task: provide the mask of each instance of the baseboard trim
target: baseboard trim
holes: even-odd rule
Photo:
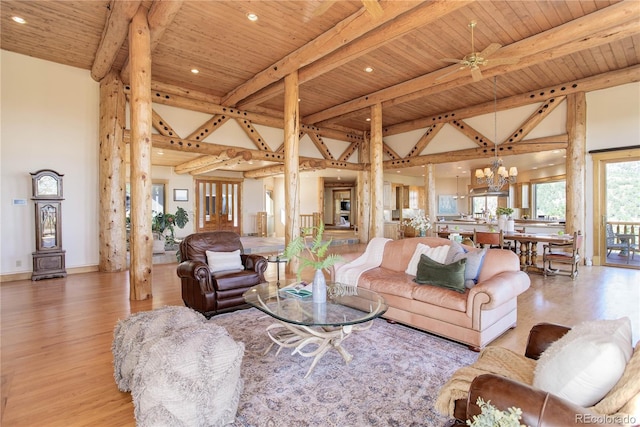
[[[20,273],[15,273],[0,275],[0,283],[5,283],[24,280],[31,280],[32,272],[24,272]],[[84,273],[95,272],[99,271],[98,265],[94,265],[90,266],[86,266],[82,267],[70,268],[66,270],[68,275],[73,274],[79,274]]]

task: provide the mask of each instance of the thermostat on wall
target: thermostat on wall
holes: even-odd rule
[[[27,204],[27,200],[25,199],[12,199],[13,205],[25,205]]]

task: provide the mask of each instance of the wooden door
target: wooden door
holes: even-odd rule
[[[228,180],[203,180],[198,179],[196,182],[196,213],[197,219],[196,232],[207,231],[225,230],[234,231],[241,235],[241,208],[240,204],[241,196],[241,183]]]

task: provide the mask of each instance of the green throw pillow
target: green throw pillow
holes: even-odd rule
[[[465,281],[465,269],[466,259],[464,258],[449,264],[442,264],[433,260],[427,256],[422,254],[417,269],[417,274],[414,281],[419,284],[427,284],[447,288],[462,293],[466,292]]]

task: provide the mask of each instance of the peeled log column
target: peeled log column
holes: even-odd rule
[[[122,271],[126,269],[126,254],[125,197],[126,175],[124,158],[125,154],[125,145],[123,139],[123,132],[125,125],[125,106],[126,102],[122,83],[115,72],[110,72],[100,83],[100,124],[99,143],[100,147],[99,166],[100,207],[99,212],[99,271],[108,272]]]
[[[581,231],[585,235],[585,181],[586,169],[585,165],[586,157],[586,100],[584,92],[572,94],[567,96],[567,123],[568,143],[566,155],[566,232],[571,234],[577,231]]]
[[[369,237],[384,237],[383,184],[383,162],[382,117],[382,107],[380,103],[371,106],[371,140],[370,144],[371,166],[371,203],[372,209],[370,230]]]
[[[285,185],[285,210],[286,214],[285,235],[285,247],[290,242],[299,236],[300,221],[299,216],[300,211],[299,207],[300,203],[299,194],[299,139],[298,137],[300,128],[299,121],[299,105],[298,101],[299,97],[298,75],[297,71],[285,77],[284,123]],[[296,260],[291,260],[287,265],[287,271],[292,272],[297,271],[298,264]]]
[[[152,212],[151,195],[152,183],[151,178],[152,116],[151,93],[151,68],[150,37],[145,8],[141,7],[133,18],[129,33],[129,45],[131,100],[131,139],[130,143],[131,167],[130,179],[131,185],[130,291],[130,299],[135,300],[143,300],[152,296],[151,276],[152,270],[152,251],[153,239],[151,226]]]

